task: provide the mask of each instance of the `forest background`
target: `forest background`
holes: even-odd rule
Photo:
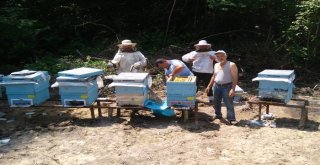
[[[297,76],[296,84],[314,84],[319,83],[320,75],[320,58],[319,54],[320,48],[320,0],[314,0],[166,0],[93,0],[89,1],[83,0],[2,0],[0,4],[0,73],[5,74],[22,69],[48,70],[52,76],[59,71],[81,66],[87,66],[105,69],[108,73],[106,66],[107,60],[112,59],[117,50],[117,45],[124,39],[130,39],[138,44],[138,48],[149,60],[151,65],[155,58],[162,56],[170,58],[180,58],[184,54],[193,50],[193,45],[203,38],[213,45],[213,50],[223,49],[228,53],[230,60],[235,61],[249,80],[264,69],[294,69]]]

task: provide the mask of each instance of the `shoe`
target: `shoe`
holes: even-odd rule
[[[209,96],[208,99],[209,103],[212,104],[213,104],[213,101],[214,97],[213,96]]]
[[[214,117],[208,117],[208,120],[211,122],[215,120],[216,119],[222,119],[222,117],[220,116],[216,116]]]
[[[239,123],[235,120],[233,120],[229,121],[228,119],[228,125],[237,125]]]

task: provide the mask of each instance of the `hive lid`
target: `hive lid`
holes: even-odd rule
[[[113,79],[115,81],[134,81],[141,82],[145,80],[149,74],[147,73],[136,73],[126,72],[122,72]]]
[[[60,76],[58,77],[57,77],[56,81],[59,82],[86,82],[91,81],[97,78],[93,77],[79,78],[74,77],[64,76]]]
[[[21,70],[23,71],[14,72],[7,76],[4,76],[3,79],[4,82],[9,82],[17,80],[18,81],[38,81],[36,82],[45,81],[49,81],[50,77],[47,71],[37,71]]]
[[[258,72],[258,77],[263,77],[278,78],[292,78],[290,77],[294,76],[294,70],[277,70],[267,69],[263,71],[259,73]]]
[[[37,71],[26,70],[22,70],[17,72],[13,72],[9,75],[16,76],[24,76],[33,74],[37,72]]]
[[[64,76],[78,78],[85,78],[95,76],[102,75],[104,73],[103,70],[99,69],[91,68],[90,68],[83,67],[79,68],[63,71],[58,72],[58,76]]]

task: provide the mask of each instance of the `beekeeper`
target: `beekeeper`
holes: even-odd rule
[[[139,51],[137,51],[136,47],[136,43],[134,43],[130,40],[126,39],[119,44],[118,45],[119,48],[118,51],[111,62],[112,63],[111,65],[115,66],[117,70],[117,74],[121,73],[122,72],[143,72],[143,70],[147,63],[146,60],[145,56]]]
[[[207,43],[207,41],[205,40],[201,40],[197,43],[199,44],[194,44],[195,50],[188,53],[182,56],[182,60],[187,63],[192,63],[192,71],[193,73],[197,78],[196,82],[197,88],[198,91],[200,85],[202,85],[205,87],[207,87],[209,83],[213,73],[213,67],[215,62],[218,62],[215,53],[216,52],[211,49],[211,44]],[[207,94],[208,98],[209,98],[209,102],[213,102],[213,94],[211,89]]]
[[[170,60],[168,60],[164,58],[158,58],[155,63],[157,67],[164,69],[165,73],[166,79],[168,79],[172,77],[179,76],[192,76],[193,74],[188,68],[182,61],[176,59]]]

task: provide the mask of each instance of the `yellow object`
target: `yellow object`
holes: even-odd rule
[[[194,100],[194,97],[187,97],[187,100]]]
[[[34,99],[35,97],[35,95],[28,95],[27,97],[30,99]]]
[[[188,79],[188,77],[176,77],[174,80],[174,82],[186,82]]]
[[[87,97],[89,96],[84,94],[80,96],[80,98],[85,99],[89,98]]]

